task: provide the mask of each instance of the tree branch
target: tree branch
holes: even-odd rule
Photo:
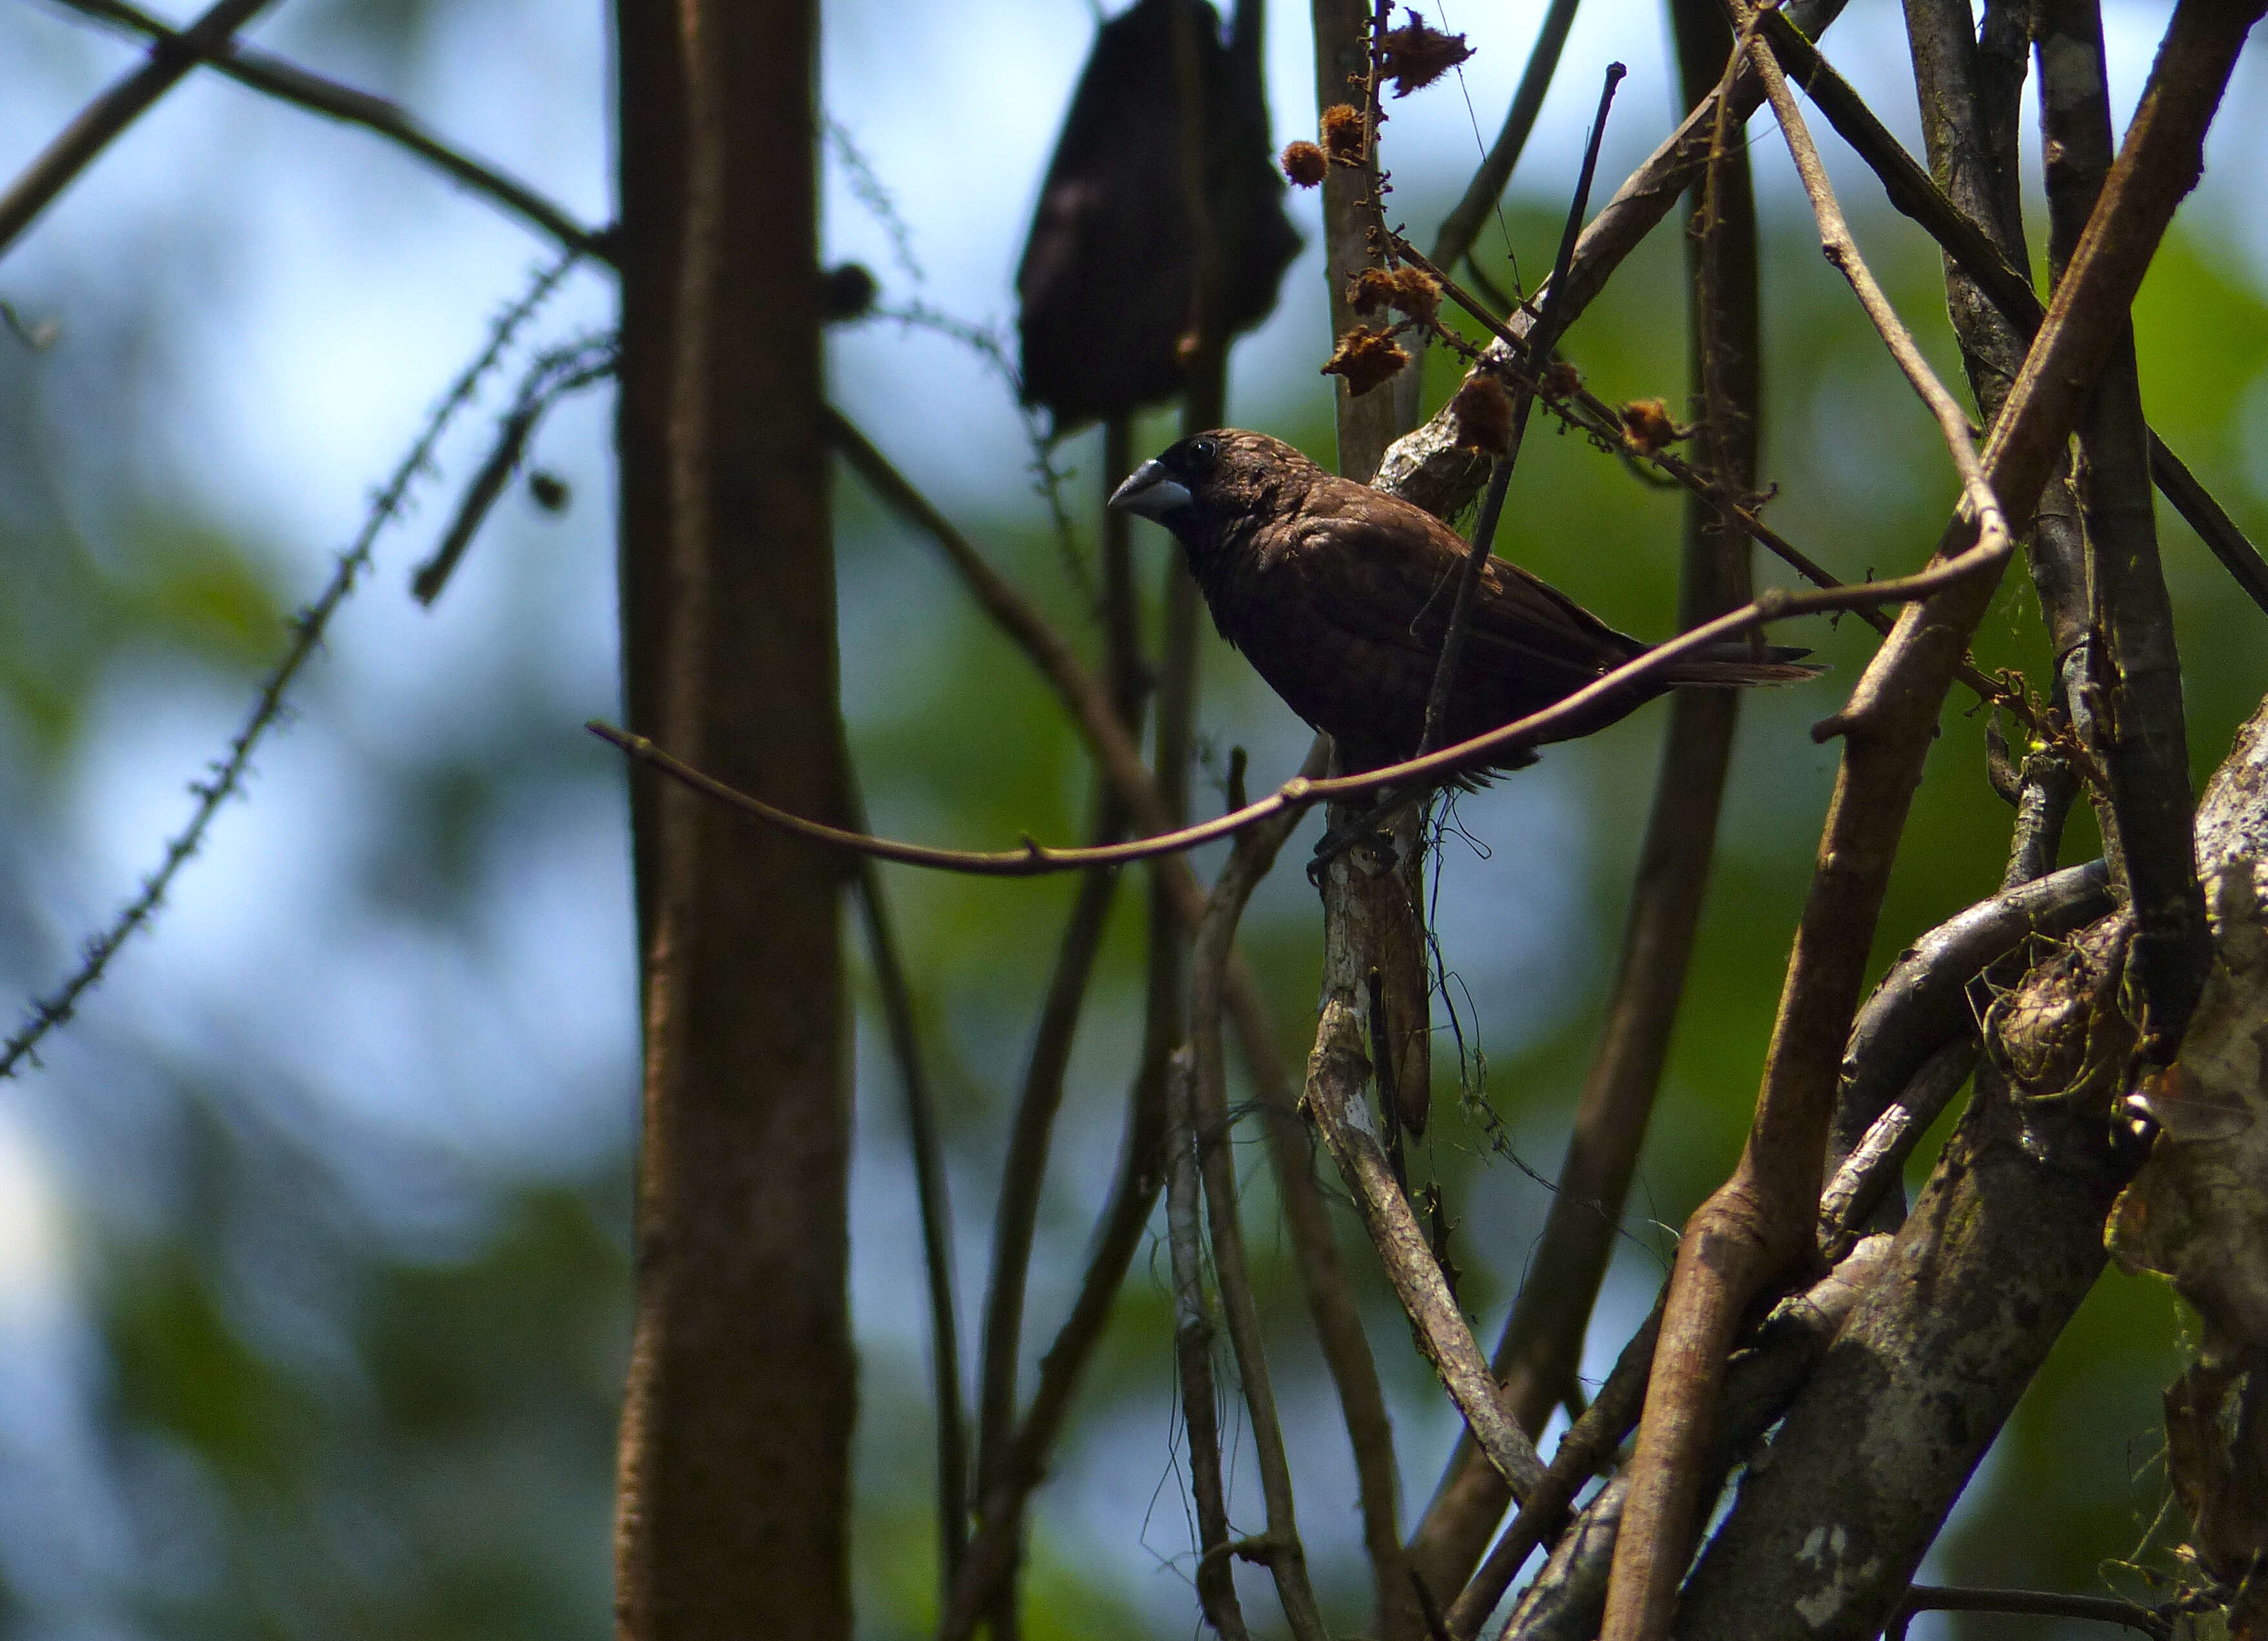
[[[1186,1049],[1174,1054],[1167,1070],[1167,1225],[1174,1299],[1174,1355],[1189,1461],[1189,1487],[1202,1550],[1194,1581],[1205,1620],[1225,1641],[1244,1641],[1247,1633],[1228,1557],[1219,1554],[1230,1542],[1220,1448],[1212,1358],[1214,1328],[1204,1291],[1192,1091],[1195,1076],[1191,1054]]]
[[[858,901],[868,953],[892,1054],[900,1074],[921,1225],[932,1329],[932,1387],[936,1428],[939,1560],[942,1594],[949,1600],[965,1552],[969,1492],[966,1417],[962,1402],[949,1195],[932,1089],[920,1048],[912,1001],[878,863],[862,857],[858,868]],[[845,747],[846,814],[856,824],[864,825],[865,802]]]
[[[1800,925],[1749,1141],[1734,1177],[1694,1215],[1682,1243],[1631,1483],[1631,1532],[1620,1536],[1605,1641],[1648,1641],[1665,1634],[1697,1521],[1702,1454],[1727,1347],[1747,1302],[1809,1243],[1836,1077],[1892,860],[1958,653],[1986,608],[1998,576],[1987,573],[1906,610],[1840,719],[1847,741],[1815,875]],[[2203,6],[2183,0],[2116,167],[1985,450],[1984,482],[2010,512],[2027,517],[2120,333],[2125,313],[2180,198],[2201,169],[2203,137],[2257,7]],[[1991,539],[1984,515],[1958,518],[1940,548]],[[1800,123],[1779,107],[1784,129]]]
[[[1981,404],[1989,417],[2014,379],[2014,370],[2046,311],[2021,268],[2024,260],[2020,217],[2003,227],[1986,228],[1979,189],[1996,187],[1997,168],[1955,166],[1954,150],[1974,158],[1979,141],[1954,135],[1962,114],[1982,120],[1978,92],[1941,87],[1933,77],[1959,68],[1946,35],[1967,44],[1967,19],[1947,11],[1937,58],[1917,52],[1933,159],[1946,176],[1943,187],[1911,158],[1848,84],[1777,9],[1763,12],[1761,28],[1799,84],[1853,151],[1874,169],[1891,205],[1932,234],[1948,257],[1948,284],[1970,294],[1953,300],[1955,322]],[[2255,602],[2268,611],[2268,560],[2154,430],[2148,434],[2152,480]],[[2004,349],[1981,346],[1979,328],[1991,323],[1991,313],[1977,311],[1974,298],[1982,296],[2020,339]],[[1935,19],[1936,0],[1918,0],[1909,7],[1910,28],[1924,13]],[[1959,202],[1948,195],[1948,188],[1964,192]],[[1998,0],[1997,11],[2006,12],[2010,0]]]
[[[1734,1355],[1727,1369],[1725,1402],[1708,1441],[1705,1467],[1711,1495],[1787,1407],[1829,1349],[1844,1322],[1883,1275],[1889,1239],[1869,1238],[1820,1282],[1779,1302],[1756,1330],[1752,1343]],[[1606,1484],[1558,1540],[1546,1565],[1521,1595],[1500,1634],[1506,1641],[1588,1641],[1598,1633],[1608,1592],[1608,1576],[1626,1523],[1634,1476],[1627,1468]]]
[[[178,45],[161,42],[152,48],[144,65],[112,85],[81,112],[0,197],[0,256],[4,254],[32,221],[118,136],[184,77],[201,55],[224,42],[268,4],[269,0],[219,0],[191,24]]]
[[[1497,1385],[1447,1284],[1380,1144],[1363,1093],[1371,1068],[1363,1050],[1360,1020],[1352,1006],[1335,997],[1325,1004],[1301,1104],[1336,1163],[1424,1351],[1476,1440],[1515,1497],[1525,1498],[1541,1483],[1544,1472],[1532,1445],[1499,1404]]]
[[[1190,1029],[1195,1058],[1195,1150],[1204,1182],[1216,1273],[1248,1415],[1267,1513],[1267,1561],[1294,1641],[1324,1641],[1326,1633],[1309,1581],[1297,1523],[1292,1489],[1241,1227],[1222,1032],[1223,1002],[1236,926],[1250,894],[1269,870],[1297,818],[1288,815],[1241,834],[1217,882],[1192,946]]]
[[[1705,893],[1738,708],[1738,692],[1710,690],[1675,694],[1607,1012],[1543,1233],[1491,1363],[1513,1418],[1535,1436],[1571,1385],[1662,1074]],[[1722,142],[1688,210],[1689,380],[1705,407],[1705,459],[1712,485],[1744,495],[1753,489],[1760,429],[1761,350],[1756,224],[1745,146]],[[1412,1541],[1412,1556],[1433,1588],[1456,1589],[1481,1554],[1510,1497],[1468,1440],[1461,1440]],[[1680,600],[1683,627],[1743,603],[1750,593],[1747,541],[1697,495],[1688,499]],[[1730,36],[1715,0],[1680,0],[1671,7],[1687,103],[1698,105],[1718,90],[1731,69]],[[1501,1580],[1473,1612],[1471,1588],[1453,1605],[1450,1626],[1468,1636],[1503,1592]],[[1511,1534],[1487,1565],[1514,1553]],[[1506,1581],[1528,1552],[1521,1547],[1501,1577]],[[1551,1475],[1573,1453],[1564,1440]],[[1630,1388],[1632,1420],[1644,1375]]]
[[[304,109],[371,130],[401,147],[522,219],[570,250],[612,264],[615,256],[609,233],[589,229],[538,191],[431,135],[398,104],[312,72],[280,57],[225,37],[201,41],[193,31],[180,32],[124,0],[56,0],[60,4],[89,18],[119,26],[154,41],[161,49],[181,53],[189,63],[202,63],[245,86]]]
[[[1683,122],[1624,183],[1585,229],[1573,251],[1564,292],[1565,323],[1572,324],[1629,254],[1673,209],[1705,172],[1719,117],[1715,96],[1690,112]],[[1446,407],[1429,422],[1396,442],[1378,465],[1376,483],[1445,518],[1469,506],[1487,475],[1488,464],[1459,443],[1457,419]],[[1743,65],[1726,101],[1727,117],[1736,129],[1764,101],[1762,83],[1749,65]],[[1846,0],[1798,0],[1788,9],[1806,33],[1816,38],[1841,11]],[[1485,351],[1493,363],[1510,359],[1535,317],[1524,309],[1506,317],[1513,341]],[[1549,291],[1548,284],[1531,298],[1530,307]],[[1335,312],[1335,334],[1342,327]]]
[[[2155,1611],[2120,1599],[2019,1589],[1954,1588],[1916,1585],[1909,1589],[1885,1632],[1885,1641],[1904,1641],[1912,1616],[1923,1611],[1995,1613],[2071,1618],[2117,1625],[2153,1637],[2153,1641],[2173,1641],[2176,1626]]]
[[[2083,462],[2080,492],[2088,550],[2086,561],[2091,676],[2082,703],[2094,753],[2108,776],[2110,854],[2122,864],[2137,923],[2131,960],[2146,1017],[2142,1052],[2154,1065],[2170,1064],[2212,961],[2212,942],[2195,865],[2193,812],[2179,663],[2152,513],[2147,449],[2131,321],[2121,320],[2113,352],[2078,429]],[[2094,208],[2114,152],[2100,16],[2095,0],[2049,0],[2035,12],[2042,40],[2048,184],[2069,217]]]
[[[1287,810],[1445,780],[1463,768],[1487,764],[1508,748],[1532,744],[1602,697],[1649,678],[1678,659],[1783,618],[1866,606],[1926,601],[2002,563],[2007,551],[2005,538],[1948,553],[1929,569],[1908,577],[1804,592],[1770,589],[1747,605],[1654,647],[1549,708],[1435,753],[1359,774],[1319,779],[1294,776],[1268,797],[1216,819],[1101,848],[1056,848],[1028,841],[1021,850],[962,851],[873,837],[797,816],[718,782],[642,738],[594,720],[585,727],[638,761],[719,803],[807,840],[887,860],[978,876],[1025,877],[1171,856],[1228,835]],[[1155,793],[1145,774],[1140,785],[1124,789]],[[1145,803],[1155,813],[1154,794]]]

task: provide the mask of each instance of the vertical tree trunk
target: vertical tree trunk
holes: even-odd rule
[[[848,1454],[854,1398],[846,1291],[847,1053],[838,950],[840,862],[804,844],[746,826],[687,792],[640,782],[633,803],[645,1039],[636,1332],[621,1439],[617,1534],[617,1629],[624,1637],[848,1637]],[[813,0],[617,0],[623,320],[621,560],[627,704],[631,727],[733,783],[804,814],[841,813],[836,625],[821,401],[814,89],[818,22]]]

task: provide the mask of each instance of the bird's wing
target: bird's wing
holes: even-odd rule
[[[1293,576],[1319,614],[1336,628],[1379,644],[1436,655],[1446,630],[1468,544],[1428,513],[1358,484],[1336,481],[1313,487],[1295,526],[1266,571]],[[1558,590],[1506,561],[1491,557],[1483,568],[1469,640],[1476,661],[1493,653],[1506,666],[1563,669],[1588,677],[1644,647],[1602,622]]]

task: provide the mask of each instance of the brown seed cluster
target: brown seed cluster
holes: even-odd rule
[[[1358,313],[1372,315],[1389,306],[1421,321],[1429,321],[1438,313],[1442,294],[1440,283],[1433,276],[1416,268],[1405,265],[1393,269],[1366,268],[1357,272],[1347,292],[1350,304]]]
[[[1319,118],[1321,145],[1331,161],[1357,167],[1362,164],[1364,151],[1364,122],[1360,111],[1350,105],[1341,104],[1326,108]]]
[[[1621,415],[1627,438],[1634,446],[1648,454],[1656,453],[1683,436],[1670,416],[1667,402],[1660,398],[1630,401],[1623,408]]]
[[[1316,143],[1302,140],[1291,143],[1284,150],[1280,158],[1281,168],[1292,184],[1302,188],[1316,187],[1325,179],[1329,161],[1323,149]]]
[[[1580,388],[1581,380],[1580,372],[1570,363],[1565,360],[1553,360],[1547,364],[1541,376],[1540,384],[1544,395],[1552,399],[1564,399],[1572,395]]]
[[[1320,373],[1341,375],[1345,380],[1351,395],[1360,396],[1389,379],[1409,363],[1409,353],[1385,331],[1365,326],[1355,326],[1340,337],[1336,350]]]
[[[1469,374],[1448,404],[1455,431],[1454,442],[1459,447],[1475,449],[1497,456],[1510,452],[1513,407],[1509,394],[1498,377],[1485,371],[1476,371]]]
[[[1434,30],[1414,11],[1408,11],[1409,22],[1404,27],[1387,32],[1379,38],[1381,68],[1385,77],[1395,85],[1397,99],[1428,85],[1475,55],[1462,33],[1452,34]]]

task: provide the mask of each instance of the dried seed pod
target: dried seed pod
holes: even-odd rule
[[[1684,435],[1670,416],[1666,401],[1659,398],[1628,402],[1621,412],[1626,436],[1632,445],[1649,454],[1657,453]]]
[[[1321,144],[1330,160],[1343,165],[1360,166],[1364,151],[1364,122],[1360,111],[1350,105],[1341,104],[1323,109],[1319,123]]]
[[[1365,326],[1356,326],[1341,336],[1332,356],[1320,373],[1339,375],[1345,379],[1351,394],[1359,396],[1394,377],[1409,361],[1408,352],[1386,332]]]
[[[1328,158],[1322,148],[1314,143],[1301,140],[1291,143],[1285,148],[1280,158],[1281,168],[1292,185],[1304,188],[1315,187],[1323,180],[1328,168]]]
[[[1513,423],[1513,404],[1509,394],[1498,377],[1482,370],[1469,374],[1448,405],[1455,425],[1455,444],[1460,447],[1481,450],[1493,456],[1509,453]]]

